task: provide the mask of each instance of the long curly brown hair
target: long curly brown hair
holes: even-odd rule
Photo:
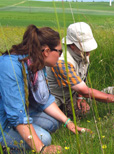
[[[44,27],[39,29],[34,25],[29,25],[23,36],[23,38],[22,42],[17,45],[13,45],[11,49],[10,50],[3,53],[4,54],[11,54],[22,55],[26,55],[28,56],[20,61],[22,61],[26,62],[29,58],[32,62],[29,69],[30,69],[32,73],[36,73],[37,71],[42,69],[44,66],[44,59],[42,53],[41,48],[46,45],[51,49],[56,47],[60,42],[60,38],[59,33],[48,27]]]

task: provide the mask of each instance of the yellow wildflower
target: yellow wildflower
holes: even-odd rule
[[[69,150],[69,147],[65,147],[65,150]]]
[[[20,140],[20,144],[23,144],[23,140]]]
[[[36,150],[32,150],[33,154],[35,151]]]
[[[102,145],[102,148],[105,149],[107,148],[107,145]]]
[[[18,143],[15,139],[14,144],[14,145],[18,145]]]

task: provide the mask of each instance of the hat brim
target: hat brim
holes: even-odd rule
[[[98,45],[97,44],[97,43],[93,37],[92,39],[88,40],[79,44],[79,42],[75,42],[74,44],[82,51],[85,52],[89,52],[96,49]],[[79,45],[81,44],[81,46]]]
[[[68,44],[72,44],[74,43],[70,41],[67,37],[67,36],[62,39],[62,43],[65,44],[70,45]]]
[[[71,42],[67,37],[67,36],[63,38],[62,41],[63,44],[68,44],[66,45],[75,44],[81,51],[85,52],[89,52],[96,49],[98,46],[96,40],[93,38],[84,42],[79,42],[81,43],[77,42]],[[80,44],[81,44],[81,45],[80,46]]]

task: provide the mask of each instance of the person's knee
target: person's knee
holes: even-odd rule
[[[51,119],[46,120],[49,122],[47,124],[47,121],[44,125],[44,123],[41,125],[39,126],[41,127],[48,131],[49,133],[53,133],[54,132],[59,128],[60,124],[60,122],[53,118]]]
[[[59,127],[60,126],[60,122],[55,119],[51,119],[48,124],[50,124],[48,126],[48,130],[47,128],[48,132],[52,133],[56,131]]]
[[[45,133],[43,133],[39,135],[38,135],[40,139],[43,143],[43,144],[47,146],[51,144],[51,140],[52,140],[51,136],[49,132],[45,131]]]
[[[41,127],[34,124],[33,125],[35,130],[39,138],[43,143],[45,146],[46,144],[46,146],[51,144],[51,140],[52,140],[50,133]]]
[[[51,133],[56,131],[59,127],[60,126],[60,122],[55,119],[51,117],[46,115],[45,119],[43,116],[41,117],[40,118],[37,122],[37,124],[35,121],[35,125],[36,123],[37,125]]]
[[[43,142],[45,146],[46,145],[47,146],[51,144],[52,138],[50,134],[48,134]]]

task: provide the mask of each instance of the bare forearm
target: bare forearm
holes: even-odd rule
[[[57,103],[52,103],[49,107],[45,109],[45,112],[56,119],[64,123],[65,123],[65,124],[69,130],[73,132],[74,133],[76,133],[75,123],[74,125],[73,121],[72,123],[70,119],[66,117],[66,116],[59,108],[56,104]],[[89,129],[83,128],[77,126],[77,130],[80,131],[83,129],[85,129],[85,131],[91,131]]]
[[[67,118],[65,114],[61,111],[55,102],[53,103],[48,107],[44,110],[47,114],[53,117],[59,121],[60,121],[64,123],[66,122]]]
[[[95,100],[103,102],[112,102],[113,104],[114,100],[114,95],[104,93],[104,92],[99,91],[95,89],[88,88],[88,93],[87,94],[83,94],[84,97],[89,98],[95,99]]]
[[[114,101],[114,95],[110,94],[107,94],[98,90],[90,88],[82,81],[81,83],[71,87],[71,88],[80,94],[87,98],[91,98],[102,102],[109,102],[113,103]]]
[[[19,133],[22,137],[32,149],[33,149],[37,152],[39,152],[41,149],[43,145],[43,144],[37,135],[31,123],[30,125],[26,124],[28,125],[22,124],[21,124],[16,127],[16,128]]]

